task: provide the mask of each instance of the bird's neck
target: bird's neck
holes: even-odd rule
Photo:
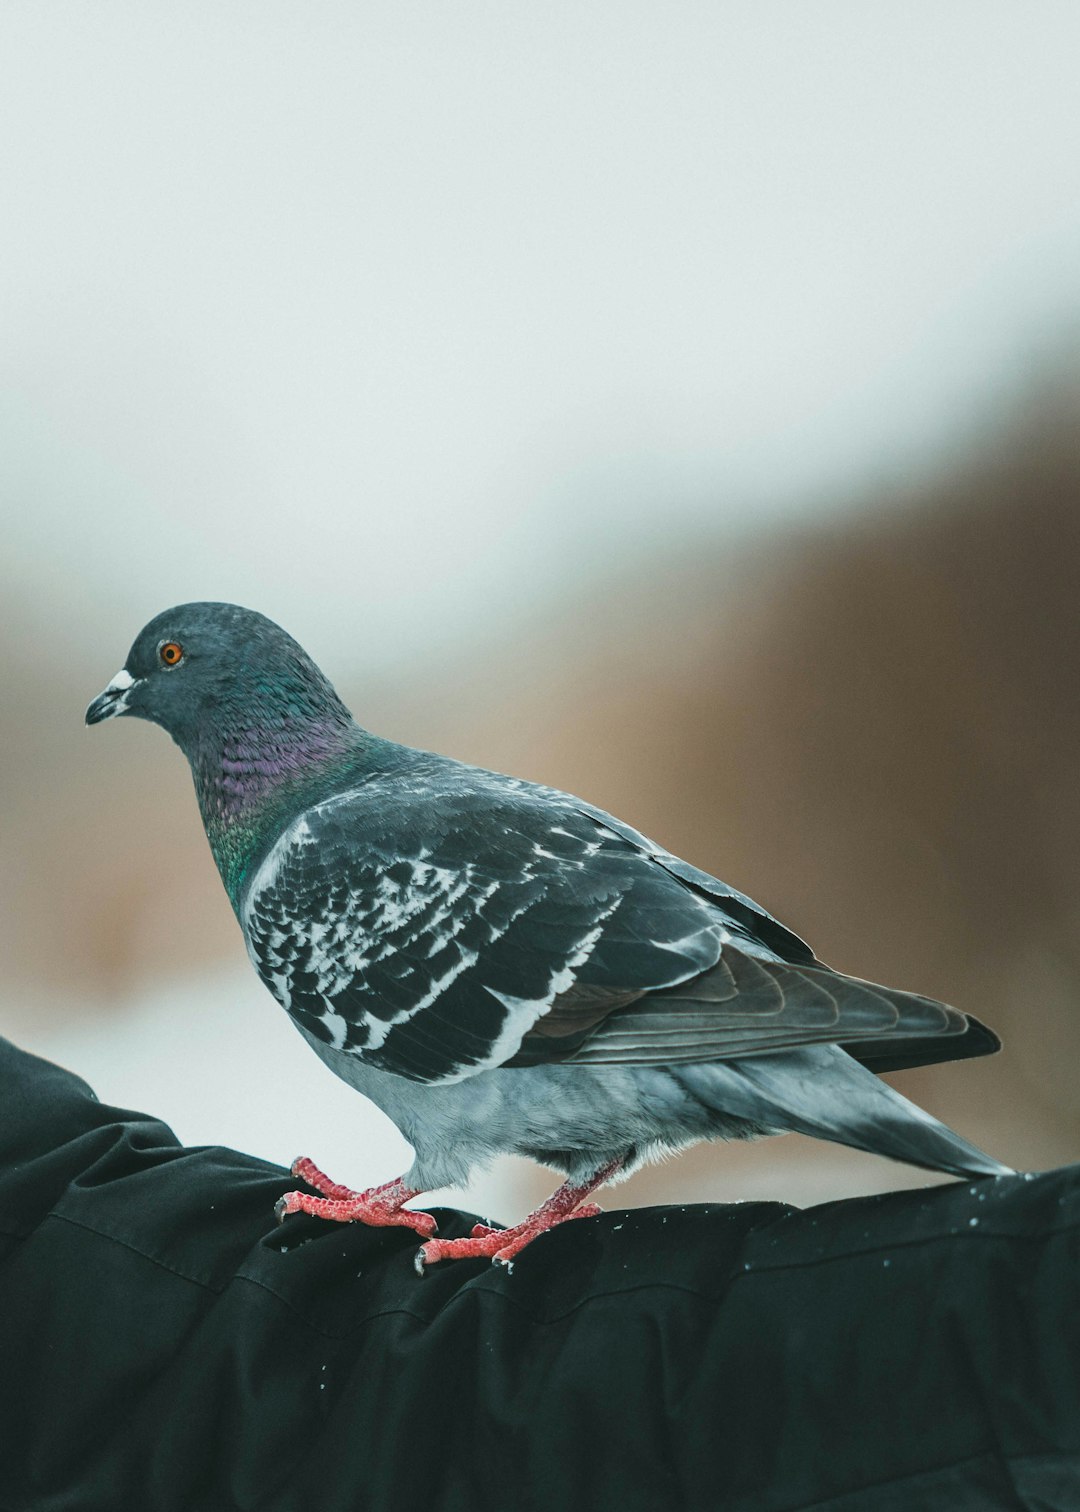
[[[349,718],[342,719],[335,709],[324,717],[284,715],[262,723],[205,730],[189,758],[206,833],[225,886],[235,907],[250,863],[295,812],[334,790],[354,770],[363,771],[366,746],[377,742]]]

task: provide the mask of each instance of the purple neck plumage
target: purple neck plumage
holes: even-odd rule
[[[199,799],[205,823],[226,828],[249,820],[284,790],[320,777],[356,749],[363,734],[353,722],[343,722],[332,714],[324,718],[282,717],[269,724],[212,735],[202,743],[192,763]]]
[[[326,717],[282,717],[257,727],[235,728],[214,738],[208,731],[190,758],[200,808],[211,849],[234,908],[238,906],[250,863],[301,809],[337,788],[352,766],[362,767],[367,735],[349,719],[343,721],[332,713]]]

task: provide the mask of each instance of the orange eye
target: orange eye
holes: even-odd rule
[[[184,654],[182,648],[178,643],[170,641],[163,644],[159,649],[159,655],[163,663],[168,666],[176,666],[182,659]]]

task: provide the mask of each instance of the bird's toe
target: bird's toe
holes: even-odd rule
[[[421,1246],[416,1259],[417,1272],[422,1274],[427,1265],[449,1259],[492,1258],[500,1248],[507,1232],[502,1230],[492,1230],[487,1233],[466,1238],[453,1240],[431,1239]]]

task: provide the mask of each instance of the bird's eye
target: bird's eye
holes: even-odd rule
[[[183,649],[179,644],[173,641],[169,641],[162,644],[159,650],[159,657],[165,665],[171,667],[176,666],[182,659],[184,654]]]

